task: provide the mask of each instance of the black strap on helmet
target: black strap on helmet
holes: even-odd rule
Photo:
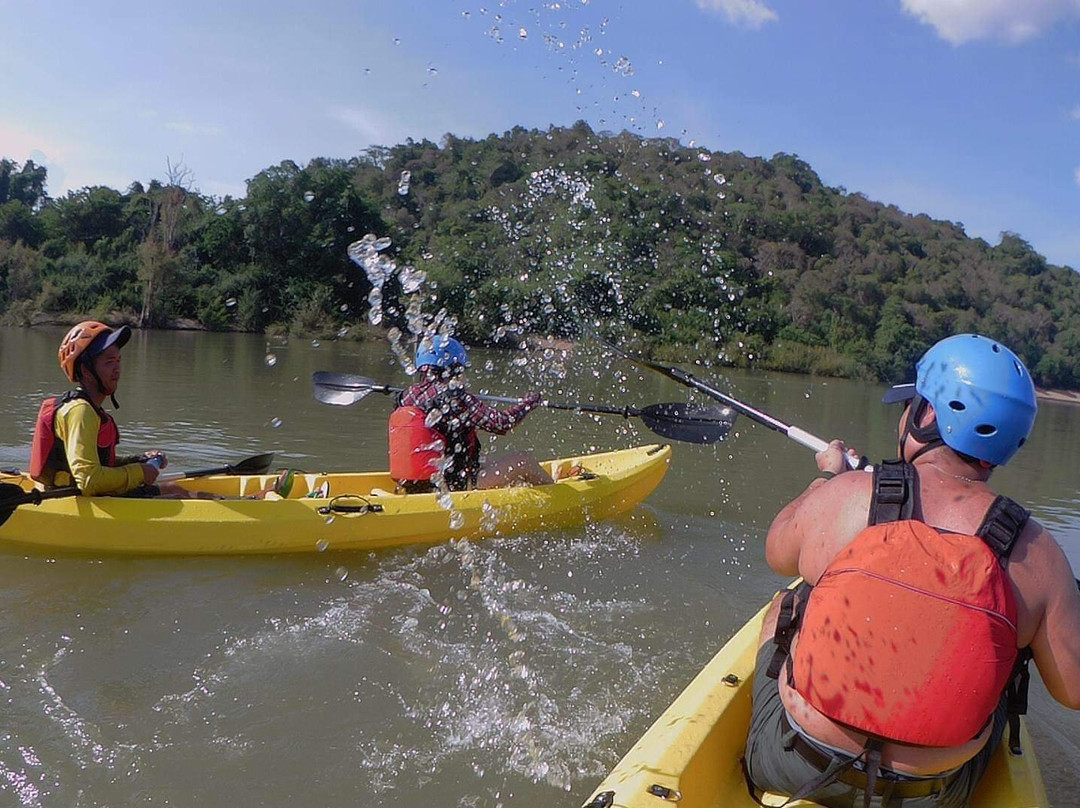
[[[936,420],[925,426],[919,426],[919,422],[930,403],[922,395],[917,393],[911,401],[900,442],[901,455],[903,455],[903,450],[906,439],[910,436],[925,445],[916,452],[911,459],[912,462],[918,457],[934,448],[946,445],[941,436]]]

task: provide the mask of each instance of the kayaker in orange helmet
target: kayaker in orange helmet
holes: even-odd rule
[[[61,342],[58,352],[59,365],[75,388],[67,394],[47,399],[41,405],[35,425],[31,456],[30,475],[49,488],[75,484],[85,496],[107,495],[156,496],[163,494],[190,495],[173,483],[154,485],[160,470],[167,465],[166,453],[155,450],[137,456],[122,458],[116,455],[119,433],[115,420],[102,408],[107,397],[117,406],[115,395],[121,378],[121,350],[131,337],[131,330],[126,326],[112,328],[98,321],[84,321],[70,329]]]
[[[507,433],[541,402],[540,395],[533,394],[504,411],[493,408],[469,392],[461,377],[469,363],[466,349],[456,338],[440,335],[423,338],[417,350],[415,364],[421,379],[399,394],[398,407],[390,417],[389,439],[391,476],[410,494],[435,491],[434,479],[440,472],[449,490],[503,487],[515,484],[551,484],[552,478],[527,451],[508,454],[481,463],[480,443],[477,431],[482,430],[501,435]]]
[[[1018,745],[1019,714],[1026,709],[1026,663],[1032,656],[1051,696],[1071,709],[1080,709],[1080,595],[1069,562],[1051,534],[1016,503],[995,493],[987,483],[994,468],[1008,462],[1030,435],[1037,409],[1034,386],[1023,362],[999,342],[967,333],[935,343],[918,363],[915,383],[893,387],[883,401],[906,404],[899,421],[899,459],[877,466],[873,475],[847,471],[846,447],[837,440],[815,458],[826,478],[819,478],[775,517],[766,540],[766,560],[778,574],[803,577],[805,585],[774,600],[761,636],[753,689],[754,703],[745,761],[747,776],[755,787],[812,800],[827,806],[889,805],[948,808],[965,807],[1006,730],[1010,746]]]

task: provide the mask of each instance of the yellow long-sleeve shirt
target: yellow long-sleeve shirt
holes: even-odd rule
[[[76,483],[82,493],[87,496],[113,495],[127,493],[145,481],[141,464],[135,463],[114,467],[105,466],[101,464],[97,446],[98,434],[101,427],[101,418],[90,403],[84,399],[74,399],[62,405],[55,414],[55,433],[63,443],[67,462]]]

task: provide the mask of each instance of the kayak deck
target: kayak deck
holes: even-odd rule
[[[758,638],[768,605],[733,636],[624,757],[584,804],[589,807],[654,808],[676,799],[680,808],[754,808],[739,761],[744,753],[751,712],[751,692]],[[1022,755],[1010,755],[1004,739],[973,797],[971,808],[1045,808],[1049,805],[1031,741],[1024,725],[1021,732]],[[766,805],[780,806],[786,801],[784,796],[769,794],[763,799]],[[792,808],[813,806],[817,803],[800,801],[787,804]]]
[[[17,507],[0,529],[0,543],[58,550],[146,554],[231,554],[301,552],[347,549],[374,549],[452,539],[505,535],[538,529],[558,529],[613,516],[634,508],[656,488],[667,472],[672,448],[655,444],[625,450],[547,461],[549,472],[580,465],[587,473],[566,478],[549,485],[455,492],[441,505],[436,494],[399,494],[387,472],[352,474],[296,474],[288,499],[241,500],[271,486],[277,475],[248,475],[204,477],[180,482],[189,490],[206,492],[232,499],[135,499],[119,497],[68,497]],[[328,498],[308,498],[325,483],[329,488]],[[23,476],[20,483],[27,490],[34,484]]]

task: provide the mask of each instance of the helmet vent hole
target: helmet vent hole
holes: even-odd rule
[[[1018,448],[1022,447],[1026,442],[1026,438],[1021,438],[1018,443]]]
[[[966,409],[966,405],[962,402],[958,400],[953,400],[948,403],[950,409],[956,412],[961,412]]]
[[[996,353],[1000,353],[1001,351],[1001,345],[1000,347],[997,343],[991,345],[992,350]]]
[[[987,424],[981,424],[975,427],[976,433],[982,436],[991,436],[997,433],[997,429],[995,426]]]
[[[1022,366],[1018,361],[1014,361],[1014,367],[1019,377],[1024,377],[1024,370]]]

